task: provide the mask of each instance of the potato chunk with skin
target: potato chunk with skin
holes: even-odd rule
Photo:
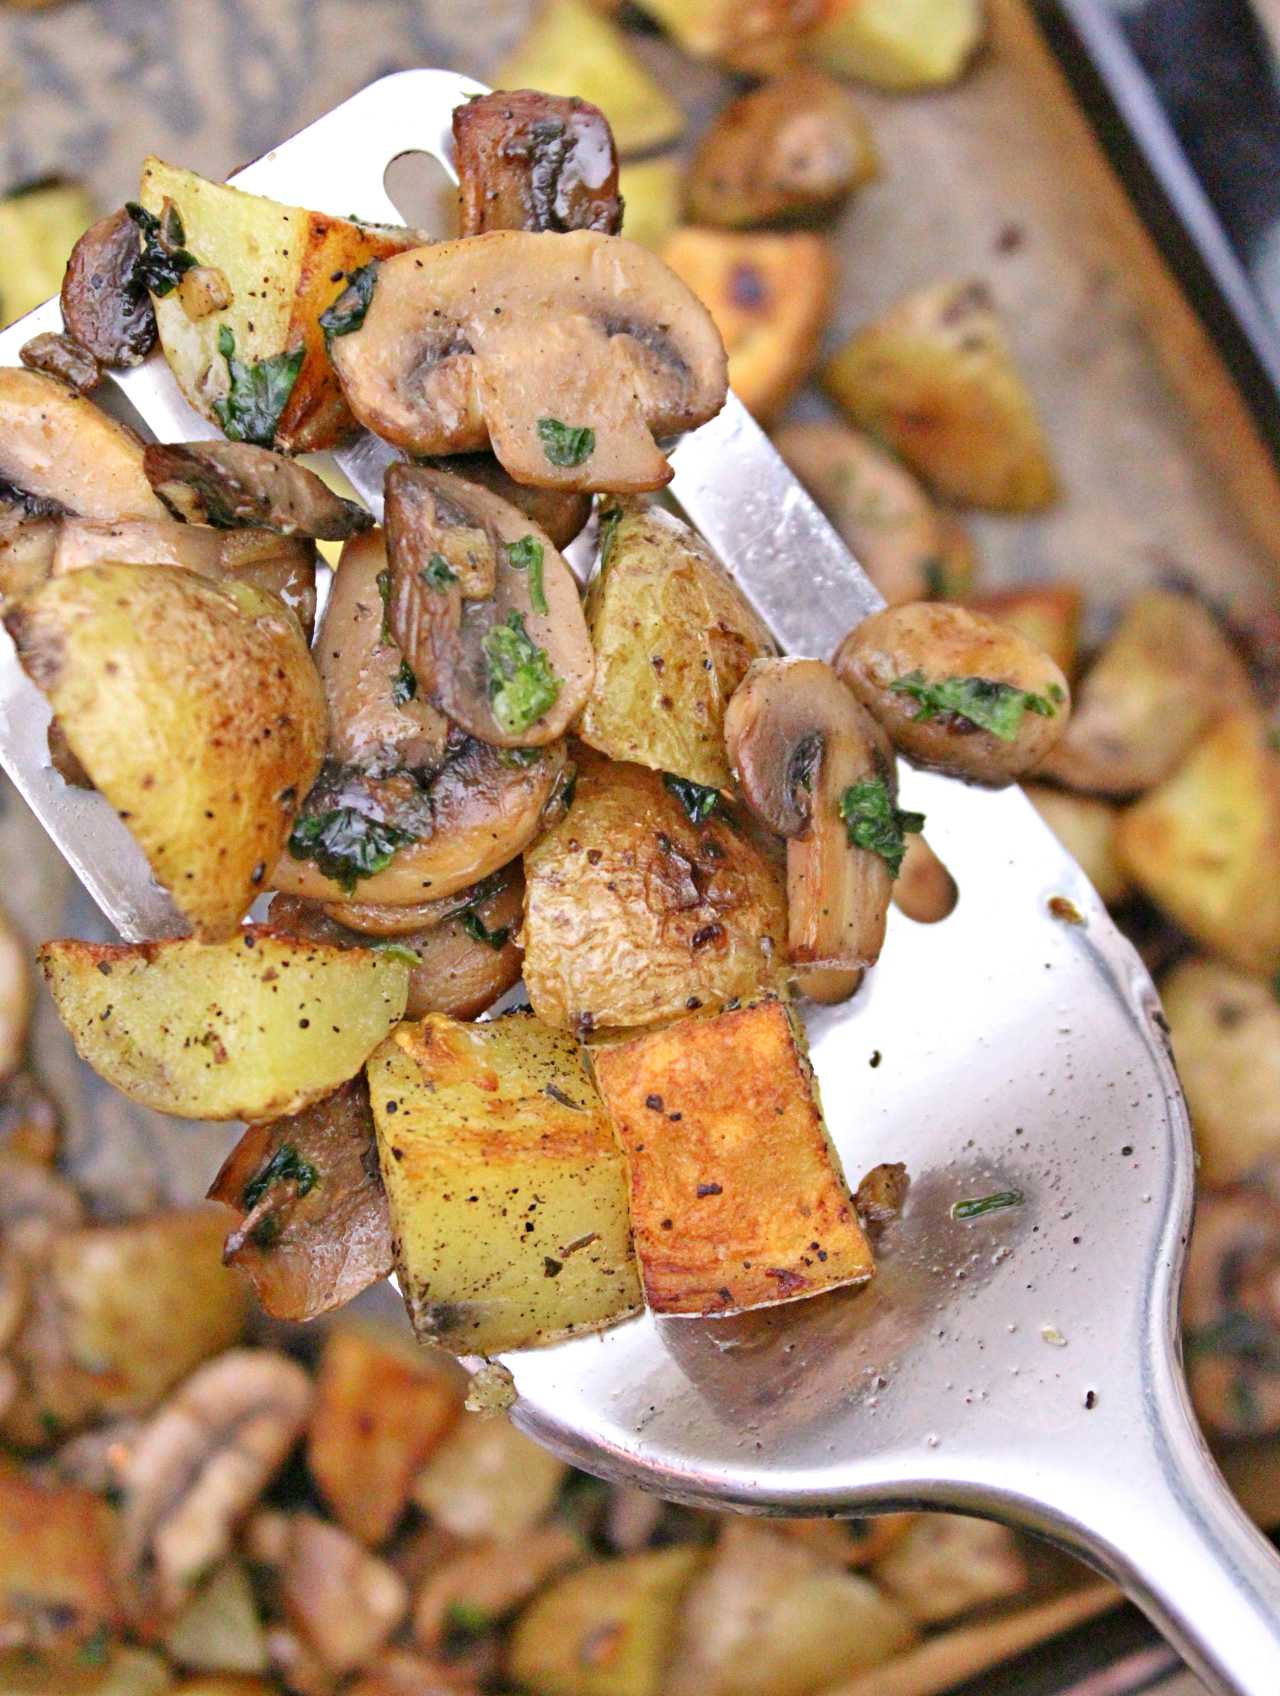
[[[897,749],[916,762],[974,782],[1002,788],[1038,764],[1064,731],[1070,709],[1069,685],[1057,665],[1023,636],[987,617],[950,605],[908,604],[873,614],[844,638],[833,662],[838,675],[888,732]]]
[[[696,1020],[687,1020],[593,1052],[595,1077],[627,1159],[633,1236],[648,1307],[663,1314],[729,1313],[789,1301],[868,1279],[875,1268],[843,1175],[828,1139],[798,1025],[782,1002],[767,1001]]]
[[[695,824],[659,774],[637,765],[611,762],[584,749],[570,813],[526,852],[525,981],[534,1010],[547,1023],[587,1032],[613,1026],[642,1025],[761,992],[777,983],[786,940],[786,907],[780,874],[727,813]]]
[[[596,655],[596,677],[578,729],[584,742],[615,760],[636,762],[710,788],[728,788],[732,778],[724,746],[724,711],[753,659],[776,651],[771,635],[726,571],[698,535],[672,515],[656,507],[606,508],[601,566],[587,593],[586,615]]]
[[[716,59],[731,69],[749,75],[768,75],[790,67],[804,51],[808,34],[823,14],[825,0],[644,0],[641,9],[657,21],[684,51],[695,57]]]
[[[85,568],[45,583],[5,616],[23,666],[47,697],[73,753],[137,839],[153,870],[198,935],[215,940],[234,932],[284,845],[294,811],[319,772],[327,726],[323,691],[297,620],[278,599],[241,581],[215,584],[179,567],[107,564]]]
[[[826,366],[822,380],[852,421],[889,444],[941,494],[956,501],[998,511],[1029,512],[1044,510],[1057,496],[1057,480],[1042,429],[986,284],[955,280],[917,290],[853,335]]]
[[[382,953],[305,942],[253,925],[224,943],[208,944],[189,939],[132,945],[61,940],[45,943],[37,955],[58,1011],[84,1060],[125,1095],[159,1111],[192,1118],[265,1120],[295,1112],[352,1077],[404,1011],[408,966]]]
[[[877,87],[896,90],[915,90],[946,85],[958,79],[983,38],[984,24],[983,0],[833,0],[822,23],[806,39],[806,46],[824,66],[838,75],[854,77]]]
[[[1267,726],[1258,712],[1236,711],[1223,718],[1194,748],[1176,772],[1121,815],[1116,844],[1121,861],[1144,893],[1197,940],[1243,971],[1271,977],[1280,967],[1280,756],[1269,746]]]
[[[390,1206],[402,1292],[419,1339],[463,1354],[491,1354],[550,1341],[612,1323],[635,1309],[639,1292],[630,1248],[623,1162],[572,1037],[519,1014],[472,1026],[430,1014],[418,1025],[403,1025],[371,1058],[368,1068],[382,1171]]]

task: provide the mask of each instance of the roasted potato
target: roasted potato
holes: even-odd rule
[[[924,603],[894,607],[873,615],[846,636],[833,662],[839,677],[887,730],[896,747],[917,763],[996,788],[1004,786],[1039,764],[1062,733],[1071,707],[1067,679],[1052,659],[1015,630],[956,606]]]
[[[593,1050],[595,1078],[627,1161],[633,1238],[648,1307],[660,1313],[706,1314],[747,1310],[869,1279],[874,1265],[845,1180],[826,1134],[799,1025],[781,1002],[771,1000],[666,1027]]]
[[[919,289],[854,334],[824,367],[823,382],[853,422],[893,448],[941,494],[962,503],[1007,512],[1036,512],[1051,505],[1057,494],[1057,478],[1032,399],[1015,366],[1013,354],[986,284],[955,280]]]
[[[623,1163],[573,1037],[521,1014],[471,1026],[430,1014],[420,1024],[402,1026],[371,1058],[368,1069],[380,1158],[390,1209],[402,1292],[419,1338],[464,1354],[491,1354],[548,1341],[615,1322],[635,1308],[639,1292],[630,1248]]]
[[[435,1565],[415,1599],[413,1627],[415,1641],[424,1648],[446,1655],[457,1632],[459,1619],[495,1627],[518,1608],[559,1571],[582,1564],[583,1541],[567,1523],[554,1521],[525,1531],[518,1541],[473,1543]]]
[[[389,1563],[373,1555],[339,1527],[305,1511],[290,1516],[288,1549],[281,1575],[281,1599],[284,1612],[319,1659],[330,1680],[353,1673],[373,1659],[387,1643],[408,1611],[408,1586]]]
[[[658,773],[637,765],[612,762],[583,749],[573,805],[568,815],[526,852],[525,981],[534,1010],[546,1023],[587,1033],[608,1027],[642,1025],[757,993],[777,983],[787,932],[782,876],[727,811],[693,822],[683,803]]]
[[[522,1434],[507,1419],[480,1419],[462,1418],[433,1453],[412,1487],[415,1504],[450,1535],[467,1540],[484,1539],[489,1545],[522,1544],[552,1508],[567,1471],[566,1464]]]
[[[994,590],[967,599],[965,603],[968,608],[1016,631],[1048,655],[1069,680],[1075,677],[1078,665],[1083,594],[1075,584],[1058,583],[1054,584],[1029,584],[1013,588]]]
[[[1109,906],[1117,906],[1130,893],[1130,879],[1116,852],[1116,835],[1119,813],[1115,805],[1104,800],[1070,793],[1039,784],[1028,784],[1024,792],[1067,851],[1079,864],[1103,901]]]
[[[716,59],[732,70],[756,76],[775,74],[792,66],[804,51],[808,33],[822,16],[825,0],[642,0],[641,9],[661,24],[682,49],[696,57]]]
[[[66,263],[76,241],[94,218],[92,203],[85,189],[72,181],[45,181],[0,198],[0,329],[26,314],[58,291]]]
[[[27,1649],[0,1654],[0,1696],[272,1696],[265,1685],[256,1680],[198,1680],[175,1687],[170,1669],[162,1657],[150,1651],[113,1644],[105,1646],[99,1665],[88,1665],[79,1650],[42,1653]],[[90,1653],[90,1660],[97,1660],[96,1648]]]
[[[1107,795],[1127,795],[1145,790],[1168,776],[1209,726],[1225,711],[1248,707],[1254,696],[1245,665],[1210,612],[1192,596],[1151,588],[1130,601],[1119,624],[1079,687],[1071,723],[1040,772],[1071,788]]]
[[[270,1664],[267,1639],[250,1575],[243,1561],[234,1557],[213,1568],[165,1631],[164,1646],[172,1661],[183,1668],[216,1674],[243,1675],[266,1672]]]
[[[715,790],[728,787],[732,779],[724,747],[724,710],[753,659],[776,651],[770,633],[702,539],[672,515],[658,507],[606,508],[602,565],[587,594],[586,613],[596,657],[595,681],[578,729],[583,741],[614,760],[632,761]]]
[[[835,281],[834,258],[825,237],[811,233],[749,233],[688,227],[676,230],[664,246],[661,256],[709,310],[728,352],[730,387],[761,423],[768,423],[783,410],[810,373],[832,305]]]
[[[1116,838],[1117,853],[1136,884],[1197,941],[1243,971],[1271,977],[1280,967],[1280,757],[1270,744],[1266,725],[1258,711],[1229,712],[1199,741],[1174,773],[1121,815]]]
[[[883,1588],[921,1624],[938,1624],[980,1606],[1019,1595],[1028,1588],[1030,1574],[1013,1530],[988,1521],[952,1514],[925,1513],[917,1516],[902,1539],[875,1564],[874,1575]]]
[[[821,23],[806,39],[806,47],[828,70],[890,90],[915,90],[941,86],[955,81],[964,71],[985,33],[983,0],[832,0]]]
[[[334,446],[355,429],[327,354],[324,317],[345,289],[343,277],[422,240],[412,232],[374,227],[278,204],[150,157],[144,164],[139,199],[144,212],[159,222],[169,206],[178,215],[178,248],[223,277],[227,305],[191,317],[179,287],[153,297],[161,346],[180,389],[193,407],[232,438],[297,454]],[[143,231],[144,251],[160,237]],[[330,322],[329,335],[345,333]]]
[[[680,222],[685,176],[684,166],[678,155],[670,153],[624,163],[620,165],[619,184],[624,203],[624,232],[627,238],[654,251],[661,251],[667,239]]]
[[[215,940],[233,933],[283,848],[296,806],[319,772],[327,728],[323,692],[299,624],[277,598],[240,581],[215,584],[178,567],[105,564],[47,581],[7,613],[5,621],[27,672],[47,696],[72,752],[129,827],[156,874],[199,936]]]
[[[352,1077],[403,1013],[409,969],[403,962],[373,950],[340,949],[297,940],[255,925],[222,944],[187,939],[133,945],[59,941],[46,942],[37,955],[56,1006],[83,1059],[124,1094],[159,1111],[192,1118],[265,1120],[298,1111]]]
[[[687,207],[693,223],[731,228],[809,221],[829,212],[878,173],[878,162],[869,127],[852,95],[837,80],[813,69],[799,69],[767,82],[726,105],[702,139],[692,163],[687,186]]]
[[[17,1468],[0,1468],[0,1616],[7,1645],[43,1648],[90,1638],[96,1630],[124,1623],[111,1565],[112,1513],[99,1496],[75,1486],[47,1486],[23,1475]]]

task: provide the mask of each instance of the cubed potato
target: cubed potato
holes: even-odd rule
[[[962,503],[1007,512],[1036,512],[1050,506],[1058,494],[1056,474],[1034,403],[1016,367],[1012,350],[985,283],[958,280],[932,285],[910,294],[852,336],[827,364],[823,376],[827,387],[855,424],[882,439],[920,473],[938,493]]]
[[[623,1163],[573,1037],[520,1014],[472,1026],[432,1014],[417,1025],[402,1026],[370,1059],[368,1073],[383,1176],[388,1196],[402,1292],[419,1338],[464,1354],[492,1354],[602,1327],[634,1310],[639,1296],[629,1238]]]
[[[1180,768],[1121,815],[1116,840],[1118,856],[1140,888],[1195,939],[1244,971],[1272,977],[1280,967],[1280,757],[1270,745],[1267,724],[1256,710],[1230,712],[1196,744]]]
[[[569,814],[526,852],[525,981],[534,1010],[544,1022],[586,1033],[608,1027],[641,1025],[753,995],[776,984],[782,968],[788,926],[782,872],[755,846],[733,812],[713,812],[700,823],[691,820],[684,805],[659,774],[641,766],[608,761],[584,749],[580,760],[575,798]]]
[[[122,1610],[115,1591],[111,1566],[112,1516],[102,1498],[77,1486],[48,1486],[24,1475],[16,1468],[0,1468],[0,1616],[8,1642],[41,1646],[87,1638],[97,1630],[122,1623]]]
[[[871,1277],[874,1264],[836,1155],[827,1137],[798,1023],[783,1003],[772,1000],[698,1019],[689,1019],[619,1044],[599,1047],[592,1056],[598,1086],[627,1159],[633,1237],[648,1307],[662,1313],[700,1314],[738,1311],[805,1297]]]
[[[317,1398],[308,1433],[307,1463],[319,1492],[342,1527],[371,1546],[379,1546],[392,1532],[406,1507],[416,1476],[461,1413],[463,1391],[456,1368],[404,1343],[400,1337],[346,1324],[329,1333],[317,1377]]]
[[[334,446],[354,430],[354,423],[327,355],[322,316],[345,290],[345,275],[421,241],[412,232],[374,227],[282,205],[150,157],[145,161],[138,200],[156,218],[169,200],[182,220],[185,247],[201,265],[221,272],[232,299],[226,308],[192,318],[176,290],[154,300],[161,347],[183,395],[196,410],[231,434],[218,409],[235,406],[234,437],[295,454]],[[233,386],[232,359],[255,378]]]
[[[607,542],[599,571],[588,591],[586,613],[596,657],[595,680],[578,729],[584,741],[616,761],[633,761],[713,789],[727,788],[732,780],[724,743],[724,709],[754,658],[777,651],[768,631],[713,553],[689,527],[661,508],[636,506],[605,517]]]
[[[1178,963],[1160,985],[1174,1053],[1193,1124],[1203,1180],[1211,1184],[1229,1184],[1280,1155],[1280,1004],[1272,984],[1201,956]]]
[[[44,692],[72,751],[139,843],[154,872],[198,935],[216,940],[233,934],[284,847],[296,807],[319,773],[328,728],[323,690],[298,622],[276,597],[242,582],[213,583],[178,567],[103,563],[48,581],[5,616],[25,669]]]
[[[595,1563],[556,1581],[526,1608],[514,1626],[509,1643],[509,1671],[516,1681],[542,1696],[662,1696],[674,1645],[677,1615],[685,1589],[701,1563],[701,1552],[691,1547],[673,1547]]]
[[[164,1647],[171,1660],[181,1667],[201,1672],[237,1674],[266,1673],[269,1664],[266,1637],[249,1573],[243,1561],[233,1557],[215,1568],[164,1632]]]
[[[95,218],[93,206],[86,189],[73,181],[46,181],[0,198],[0,330],[57,293],[74,243]]]
[[[522,1434],[505,1419],[467,1416],[458,1421],[427,1463],[413,1486],[413,1501],[438,1526],[460,1539],[519,1545],[550,1510],[568,1470],[566,1464]]]
[[[818,1554],[776,1530],[745,1520],[728,1520],[724,1525],[713,1555],[689,1587],[682,1606],[678,1636],[664,1696],[807,1696],[842,1676],[875,1667],[915,1642],[918,1634],[908,1613],[863,1576],[835,1569]]]
[[[951,84],[963,73],[984,35],[984,0],[832,0],[823,21],[806,39],[806,46],[828,70],[890,90],[917,90]]]
[[[754,76],[774,75],[793,66],[803,56],[807,35],[822,15],[826,0],[728,0],[641,0],[641,10],[660,23],[681,49],[698,58],[713,58],[732,70]]]
[[[1027,784],[1025,793],[1062,845],[1079,864],[1103,901],[1109,906],[1116,906],[1126,898],[1131,888],[1129,876],[1116,851],[1116,832],[1120,813],[1115,805],[1101,799],[1071,793],[1040,784]]]
[[[608,118],[619,154],[644,153],[674,141],[684,129],[684,112],[635,55],[616,27],[585,0],[544,0],[515,51],[499,65],[492,78],[495,88],[529,88],[556,95],[577,96],[600,107]]]
[[[766,424],[779,414],[811,373],[832,305],[836,278],[834,257],[826,237],[813,233],[752,233],[688,227],[677,230],[664,246],[662,257],[708,309],[723,339],[728,356],[730,387],[759,421]]]
[[[938,1624],[981,1605],[1018,1596],[1028,1588],[1028,1567],[1013,1531],[985,1520],[949,1514],[925,1513],[918,1515],[903,1538],[873,1566],[876,1579],[921,1624]]]
[[[967,607],[1008,626],[1047,653],[1069,680],[1074,677],[1078,665],[1083,594],[1075,584],[1053,583],[994,590],[966,599]]]
[[[1126,795],[1143,791],[1168,776],[1208,727],[1225,711],[1249,706],[1254,696],[1245,665],[1209,610],[1193,596],[1152,588],[1136,596],[1079,687],[1072,723],[1041,769],[1040,773],[1074,789],[1106,795]]]
[[[654,251],[660,251],[680,220],[685,178],[684,163],[676,153],[668,153],[651,158],[622,162],[619,172],[619,187],[624,203],[624,233],[627,238]]]
[[[409,967],[382,951],[335,948],[293,939],[260,927],[248,927],[226,943],[204,943],[188,939],[132,945],[98,944],[68,940],[45,943],[37,955],[57,1008],[83,1059],[124,1094],[156,1110],[190,1118],[263,1120],[287,1115],[331,1092],[355,1073],[404,1012]]]

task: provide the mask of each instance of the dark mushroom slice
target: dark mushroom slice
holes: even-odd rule
[[[391,572],[389,611],[391,629],[415,673],[450,720],[483,741],[508,750],[543,746],[562,737],[584,707],[594,677],[594,658],[576,581],[548,536],[518,510],[485,488],[426,467],[396,464],[386,476],[386,523]]]
[[[574,490],[537,488],[517,483],[490,452],[425,458],[424,463],[433,469],[447,472],[486,488],[522,512],[545,532],[555,546],[563,550],[585,527],[592,510],[592,496]]]
[[[316,473],[274,451],[246,443],[201,441],[181,444],[149,444],[144,451],[144,469],[154,491],[176,517],[191,524],[227,528],[249,527],[272,530],[284,534],[339,541],[370,528],[374,520],[365,508],[332,492]]]
[[[1191,1240],[1182,1303],[1185,1351],[1189,1385],[1199,1418],[1210,1430],[1228,1438],[1265,1437],[1280,1431],[1280,1205],[1262,1189],[1243,1187],[1200,1193]]]
[[[44,332],[25,343],[20,350],[20,359],[24,367],[44,373],[62,382],[78,394],[87,394],[98,386],[102,377],[101,366],[94,356],[71,336],[64,333]]]
[[[103,365],[116,369],[140,364],[156,342],[157,326],[150,296],[138,272],[139,250],[138,231],[128,213],[122,208],[92,225],[78,240],[70,256],[61,288],[62,315],[67,332]]]
[[[618,235],[622,226],[623,204],[618,192],[618,163],[612,133],[603,111],[585,100],[524,90],[493,93],[461,105],[453,113],[455,161],[459,182],[460,235],[467,237],[495,230],[566,231],[584,228]]]
[[[673,473],[654,440],[701,424],[721,409],[728,389],[724,346],[706,308],[657,256],[623,239],[582,230],[563,234],[499,231],[410,251],[382,262],[361,328],[333,342],[332,357],[352,410],[362,424],[415,456],[471,451],[489,446],[511,476],[521,483],[586,491],[638,492],[663,486]]]
[[[800,658],[756,660],[728,705],[725,727],[726,745],[746,801],[760,821],[787,840],[788,958],[813,974],[805,990],[816,999],[841,999],[856,987],[858,969],[875,963],[882,945],[893,881],[905,850],[904,831],[920,824],[896,809],[896,773],[889,738],[824,663]]]
[[[133,432],[52,376],[18,367],[0,368],[0,483],[83,516],[104,519],[167,517],[165,510],[152,491],[143,469],[143,446]]]

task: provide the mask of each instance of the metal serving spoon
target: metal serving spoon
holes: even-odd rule
[[[789,1515],[843,1515],[922,1506],[988,1515],[1045,1535],[1118,1581],[1215,1690],[1271,1696],[1280,1688],[1280,1562],[1232,1500],[1193,1421],[1180,1367],[1176,1304],[1194,1193],[1192,1143],[1153,985],[1086,880],[1019,793],[990,794],[907,769],[902,799],[928,815],[928,836],[959,882],[959,906],[944,923],[926,928],[893,912],[883,960],[847,1007],[812,1010],[807,1023],[831,1131],[851,1179],[880,1161],[904,1159],[913,1178],[904,1215],[885,1232],[872,1286],[732,1319],[638,1319],[601,1335],[511,1357],[520,1427],[587,1470],[683,1501]],[[823,656],[881,600],[739,403],[731,398],[721,415],[677,445],[672,493],[791,652]],[[333,214],[401,222],[382,185],[388,163],[424,151],[451,172],[451,111],[481,86],[449,73],[421,69],[380,80],[232,179],[241,187]],[[0,761],[119,933],[130,940],[176,933],[181,927],[127,832],[100,797],[64,785],[47,761],[47,707],[0,636]],[[184,403],[159,357],[115,379],[157,439],[181,440],[214,434]],[[336,459],[375,512],[390,450],[366,437]],[[56,300],[0,335],[0,364],[16,363],[23,341],[60,323]],[[1003,1191],[1015,1204],[957,1218],[955,1204]],[[1053,916],[1060,896],[1083,922]]]

